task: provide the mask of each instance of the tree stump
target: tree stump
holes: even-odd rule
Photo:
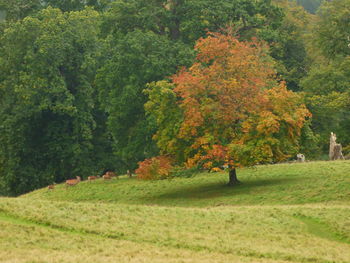
[[[334,147],[334,151],[333,160],[343,160],[345,159],[342,153],[342,148],[341,144],[336,144]]]
[[[330,141],[329,156],[330,160],[344,160],[344,157],[342,153],[342,148],[341,144],[336,143],[336,134],[332,132],[331,131]]]

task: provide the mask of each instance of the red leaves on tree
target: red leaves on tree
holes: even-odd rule
[[[139,167],[135,172],[137,176],[137,178],[146,180],[159,179],[167,178],[169,175],[172,168],[171,159],[165,156],[158,156],[156,157],[150,158],[143,161],[144,162],[139,162]]]

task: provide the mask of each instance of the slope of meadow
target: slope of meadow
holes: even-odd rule
[[[300,204],[326,202],[350,204],[350,161],[342,162],[318,162],[270,165],[238,170],[238,177],[244,183],[237,188],[226,187],[228,177],[227,173],[200,174],[191,178],[178,178],[170,180],[150,181],[143,181],[124,177],[107,181],[99,180],[91,182],[84,182],[76,186],[66,189],[65,185],[58,185],[54,191],[49,191],[45,188],[26,195],[22,198],[59,201],[73,201],[106,202],[129,204],[198,207],[204,207],[220,205],[261,205],[284,204]]]
[[[42,189],[18,198],[0,198],[0,248],[0,262],[262,262],[295,262],[346,263],[350,261],[350,161],[343,162],[314,162],[302,164],[281,164],[240,170],[239,174],[243,184],[234,189],[225,186],[226,174],[201,174],[191,178],[182,178],[153,182],[139,181],[135,179],[123,178],[107,181],[84,182],[67,190],[62,184],[52,191]]]

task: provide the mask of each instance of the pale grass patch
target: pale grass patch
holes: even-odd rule
[[[195,209],[174,207],[140,206],[109,204],[36,201],[19,198],[20,199],[0,199],[0,209],[8,213],[19,217],[65,229],[82,232],[94,233],[101,236],[108,236],[118,240],[127,240],[144,246],[145,244],[168,249],[178,248],[198,252],[227,254],[237,256],[248,256],[255,260],[261,259],[285,260],[296,262],[334,262],[341,263],[350,262],[350,244],[322,238],[309,232],[307,226],[296,217],[302,215],[316,218],[329,226],[333,231],[348,235],[347,231],[350,215],[350,207],[344,206],[334,208],[327,206],[268,206],[264,207],[250,206]]]
[[[63,233],[60,231],[38,226],[17,225],[16,223],[6,222],[0,221],[0,263],[59,263],[65,262],[74,263],[90,263],[102,262],[109,263],[122,262],[147,263],[151,262],[190,263],[194,262],[213,263],[235,262],[240,263],[248,262],[265,263],[282,263],[285,261],[266,259],[255,259],[228,254],[212,253],[203,251],[199,252],[186,249],[180,249],[159,247],[146,244],[109,239],[91,235],[80,235],[69,233]]]

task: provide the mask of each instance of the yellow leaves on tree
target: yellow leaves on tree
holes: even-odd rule
[[[245,165],[253,163],[261,163],[281,161],[289,157],[298,150],[298,142],[302,128],[306,118],[311,117],[311,114],[304,105],[302,96],[286,89],[283,82],[280,85],[271,89],[264,90],[264,99],[265,103],[260,105],[261,111],[257,114],[253,114],[242,123],[242,136],[240,136],[239,144],[234,141],[231,145],[231,153]],[[247,155],[249,152],[249,158]]]

